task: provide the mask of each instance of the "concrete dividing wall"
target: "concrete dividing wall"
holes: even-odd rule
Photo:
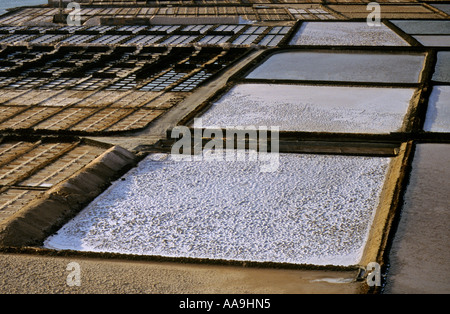
[[[385,267],[387,241],[388,241],[391,231],[390,231],[398,209],[402,190],[405,183],[405,176],[407,176],[407,169],[411,154],[412,142],[408,142],[401,145],[397,157],[393,159],[386,177],[380,199],[380,203],[374,216],[369,235],[363,256],[359,265],[365,266],[372,262],[376,262]]]

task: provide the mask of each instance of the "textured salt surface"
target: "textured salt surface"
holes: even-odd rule
[[[438,132],[450,132],[450,86],[434,86],[432,92],[430,96],[424,128],[425,131]]]
[[[302,24],[300,29],[293,38],[290,43],[292,45],[350,45],[373,46],[408,46],[408,43],[383,24],[379,27],[371,27],[365,22],[307,22]]]
[[[415,152],[409,184],[406,191],[401,216],[389,255],[390,265],[385,288],[385,293],[450,293],[450,252],[449,248],[450,230],[448,223],[450,219],[450,204],[449,200],[450,188],[448,181],[450,174],[450,144],[418,144]]]
[[[432,77],[433,81],[445,82],[449,82],[450,84],[450,51],[441,51],[437,53],[437,60],[435,68],[435,71]]]
[[[46,0],[19,0],[21,1],[13,0],[1,0],[0,3],[0,14],[4,14],[8,11],[6,9],[19,7],[24,6],[32,6],[37,5],[46,4],[49,2]]]
[[[203,127],[214,127],[229,128],[241,126],[278,126],[283,131],[330,132],[365,133],[387,133],[397,131],[401,128],[414,91],[413,89],[390,88],[370,88],[315,86],[264,84],[242,84],[234,87],[201,116]]]
[[[448,20],[405,20],[392,20],[391,22],[405,32],[409,34],[419,35],[420,34],[450,34],[450,21]]]
[[[450,46],[450,35],[417,35],[413,37],[424,46],[440,46],[445,47]]]
[[[171,155],[155,154],[149,156],[123,178],[115,183],[76,217],[44,242],[46,248],[153,255],[219,259],[343,265],[353,265],[359,263],[378,201],[390,159],[346,156],[281,154],[279,167],[276,173],[260,172],[260,166],[264,161],[205,161],[188,162],[174,161]]]
[[[423,67],[424,58],[424,54],[404,54],[370,53],[306,52],[300,51],[292,52],[288,51],[275,54],[271,56],[247,76],[247,78],[254,79],[306,80],[329,81],[370,82],[380,82],[417,83]]]
[[[437,8],[442,11],[450,15],[450,4],[433,4],[432,6]]]

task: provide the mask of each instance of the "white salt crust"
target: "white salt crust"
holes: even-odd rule
[[[306,22],[301,25],[299,30],[294,36],[290,43],[292,45],[338,45],[361,46],[408,46],[410,45],[384,24],[374,27],[369,25],[365,22]]]
[[[437,47],[441,46],[446,47],[450,47],[450,35],[417,35],[413,37],[424,46],[429,46],[433,47],[433,46]]]
[[[343,156],[280,154],[278,171],[270,173],[260,171],[261,161],[174,161],[171,155],[155,154],[149,156],[123,178],[115,183],[54,235],[48,238],[44,244],[46,248],[162,256],[203,258],[247,261],[300,263],[326,265],[356,265],[361,257],[385,177],[390,158],[378,158]]]
[[[404,118],[410,105],[410,101],[414,93],[414,89],[398,88],[370,88],[348,87],[313,86],[269,84],[241,84],[234,87],[200,116],[203,127],[214,127],[231,128],[241,126],[278,126],[281,131],[330,132],[355,133],[388,133],[397,131],[402,127]]]

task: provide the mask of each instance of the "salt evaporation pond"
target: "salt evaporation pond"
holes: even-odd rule
[[[363,82],[398,83],[418,83],[424,62],[424,54],[367,53],[321,52],[291,51],[285,51],[271,55],[259,66],[246,76],[250,79],[293,80],[332,81]]]
[[[339,45],[362,46],[408,46],[410,45],[384,24],[376,27],[370,26],[365,22],[306,22],[301,25],[299,30],[294,36],[290,43],[292,45]]]
[[[386,133],[398,131],[402,127],[404,118],[407,112],[415,89],[405,88],[373,88],[322,86],[289,85],[275,84],[241,84],[235,86],[220,99],[214,103],[201,117],[203,127],[208,128],[218,127],[223,128],[229,128],[241,126],[278,126],[283,131],[328,132],[357,133]]]
[[[442,11],[450,15],[450,4],[433,4],[432,6],[437,8]]]
[[[368,232],[378,203],[390,158],[291,154],[280,154],[277,172],[261,172],[261,166],[268,161],[259,160],[229,161],[220,160],[180,161],[168,154],[152,154],[90,204],[77,216],[44,242],[45,248],[160,256],[201,258],[244,261],[302,263],[322,265],[354,265],[359,262],[368,236]]]
[[[450,20],[391,20],[392,23],[398,27],[403,31],[409,34],[415,35],[424,34],[428,35],[437,34],[450,34]]]
[[[446,47],[450,46],[450,35],[417,35],[413,37],[424,46],[431,46],[429,47],[438,46]]]
[[[450,51],[439,51],[437,54],[437,59],[435,67],[435,71],[433,74],[432,78],[434,81],[450,83]]]
[[[448,226],[450,219],[450,203],[448,198],[450,194],[450,186],[448,182],[450,175],[450,144],[423,143],[416,146],[408,185],[405,192],[404,201],[401,214],[389,254],[390,265],[386,281],[385,293],[431,293],[450,293],[450,285],[448,279],[450,275],[450,252],[449,248],[450,230]]]
[[[13,0],[4,0],[0,1],[0,15],[6,13],[7,9],[19,7],[24,6],[32,6],[46,4],[48,3],[48,0],[19,0],[21,1]]]
[[[429,101],[426,118],[424,126],[424,131],[437,132],[450,132],[450,86],[434,86],[431,94],[429,98]]]

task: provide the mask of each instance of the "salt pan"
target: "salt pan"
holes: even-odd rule
[[[435,67],[435,71],[433,74],[432,78],[434,81],[450,83],[450,51],[439,51],[437,54],[437,61]]]
[[[372,88],[321,86],[289,85],[272,84],[241,84],[234,87],[201,116],[203,127],[210,128],[214,127],[229,128],[236,126],[279,126],[281,131],[330,132],[355,133],[387,133],[397,131],[402,127],[404,118],[409,106],[410,101],[414,93],[414,89],[404,88]]]
[[[424,54],[367,53],[321,52],[291,51],[286,51],[273,54],[254,70],[246,76],[250,79],[291,80],[343,81],[354,82],[407,83],[418,83],[424,62]]]
[[[365,22],[304,22],[289,44],[294,45],[334,45],[386,46],[408,46],[408,43],[383,24],[378,27],[371,27]]]
[[[450,132],[450,86],[434,86],[429,99],[428,109],[424,126],[424,131],[437,132]]]

